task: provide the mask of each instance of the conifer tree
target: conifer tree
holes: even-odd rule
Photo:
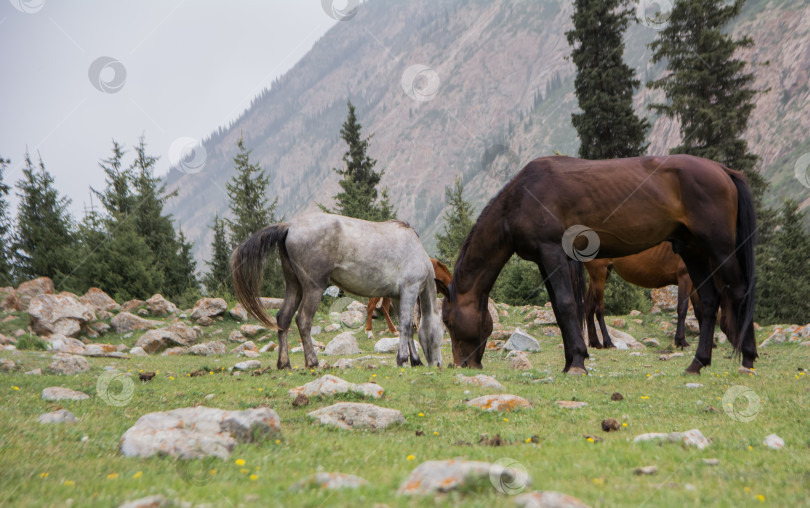
[[[6,286],[13,285],[13,265],[12,252],[9,247],[11,239],[11,221],[8,215],[8,202],[7,197],[10,191],[10,187],[4,182],[4,176],[10,160],[4,159],[0,155],[0,286]]]
[[[634,16],[627,0],[576,0],[573,18],[574,29],[566,33],[569,44],[573,47],[571,58],[577,68],[575,91],[582,113],[572,113],[572,121],[581,141],[579,152],[580,157],[592,160],[639,156],[646,150],[645,138],[649,125],[646,119],[638,119],[633,108],[633,92],[640,84],[633,71],[623,60],[624,46],[623,35]]]
[[[444,221],[443,232],[436,235],[438,253],[441,260],[451,266],[455,261],[462,245],[474,224],[472,216],[473,210],[471,203],[464,200],[463,193],[464,187],[459,177],[456,177],[453,189],[449,186],[445,188],[445,194],[448,207],[443,217]]]
[[[231,285],[230,254],[232,250],[228,244],[224,221],[216,214],[212,226],[214,234],[214,238],[212,242],[212,256],[211,260],[205,262],[209,269],[203,278],[203,284],[206,290],[209,295],[219,295],[232,292]]]

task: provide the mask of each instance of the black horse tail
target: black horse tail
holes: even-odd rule
[[[278,245],[283,248],[287,236],[289,225],[285,223],[278,223],[266,227],[255,233],[236,248],[231,257],[231,269],[234,288],[237,298],[247,311],[265,325],[275,330],[279,329],[278,325],[271,320],[261,303],[260,294],[265,259],[269,252]]]
[[[569,259],[568,264],[569,271],[571,276],[575,302],[576,306],[578,323],[581,331],[584,323],[584,311],[585,303],[584,299],[585,291],[585,287],[584,266],[582,262],[577,260]]]
[[[754,252],[757,239],[756,235],[757,229],[754,202],[750,189],[743,175],[737,171],[727,170],[737,190],[738,200],[736,241],[736,256],[745,280],[745,294],[737,310],[736,323],[738,339],[734,345],[736,353],[741,352],[746,332],[753,323],[755,304],[755,256]]]

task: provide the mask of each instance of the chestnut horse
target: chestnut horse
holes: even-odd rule
[[[754,253],[756,222],[751,192],[742,174],[718,163],[690,155],[677,155],[592,161],[560,156],[538,158],[523,168],[485,207],[460,249],[450,286],[439,289],[447,294],[442,307],[442,318],[450,334],[455,365],[479,368],[492,327],[486,301],[500,271],[514,253],[539,265],[561,331],[565,354],[564,373],[586,374],[584,359],[589,356],[581,333],[583,277],[582,262],[596,258],[614,258],[635,254],[668,240],[683,259],[703,305],[699,342],[694,359],[685,371],[695,374],[711,363],[713,336],[721,292],[728,293],[731,329],[728,339],[742,355],[742,370],[750,371],[757,356],[753,327],[754,295]]]
[[[372,326],[373,312],[382,299],[382,303],[379,308],[385,319],[389,330],[392,334],[397,332],[397,331],[391,320],[389,312],[391,299],[386,297],[371,297],[367,306],[367,319],[365,331],[369,333],[369,337],[373,337]],[[430,258],[433,266],[435,277],[445,285],[449,285],[451,278],[451,273],[445,264],[435,258]]]

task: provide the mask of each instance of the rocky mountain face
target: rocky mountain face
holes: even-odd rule
[[[166,206],[195,245],[198,259],[207,259],[212,235],[210,224],[215,214],[227,211],[225,184],[234,172],[232,160],[240,134],[271,178],[271,199],[278,195],[280,215],[288,218],[321,205],[332,206],[340,177],[331,169],[340,165],[345,146],[338,134],[351,99],[366,134],[373,134],[369,153],[377,160],[399,217],[415,226],[429,251],[434,249],[434,233],[441,230],[445,187],[461,177],[468,198],[480,209],[512,175],[533,158],[558,152],[576,156],[579,143],[569,117],[578,108],[573,92],[574,69],[564,33],[571,28],[572,1],[560,0],[426,0],[422,1],[370,0],[361,4],[355,16],[335,25],[296,66],[257,97],[241,117],[226,129],[221,127],[204,143],[205,165],[173,169],[167,177],[168,188],[179,192]],[[740,55],[750,62],[761,90],[747,136],[752,151],[761,157],[761,171],[772,183],[769,199],[774,203],[788,196],[810,206],[810,190],[794,178],[795,162],[810,150],[810,88],[810,4],[804,0],[750,0],[741,15],[728,29],[736,35],[750,35],[756,44]],[[626,59],[644,83],[664,73],[664,64],[651,65],[648,44],[658,32],[639,24],[628,30]],[[643,87],[636,95],[637,109],[652,120],[649,153],[664,153],[679,142],[679,127],[666,118],[654,118],[645,106],[661,97]]]

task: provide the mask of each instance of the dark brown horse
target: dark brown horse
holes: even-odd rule
[[[581,334],[583,275],[581,262],[596,258],[615,258],[640,252],[668,240],[675,252],[681,255],[700,296],[703,308],[698,348],[686,372],[695,374],[711,363],[713,333],[722,289],[730,300],[732,330],[728,338],[742,356],[743,369],[751,369],[757,356],[753,330],[755,216],[750,190],[742,174],[712,161],[687,155],[591,161],[566,157],[544,157],[530,162],[486,205],[459,252],[450,286],[441,290],[447,293],[441,315],[450,334],[455,365],[480,368],[486,342],[492,330],[492,321],[487,309],[487,298],[501,270],[513,253],[536,263],[542,273],[562,335],[565,353],[565,372],[585,375],[584,359],[589,355]]]
[[[382,302],[379,308],[385,319],[389,330],[392,334],[397,332],[397,331],[391,320],[389,312],[391,299],[386,297],[371,297],[367,306],[367,320],[365,329],[367,333],[372,331],[372,324],[373,312],[382,299]],[[433,266],[435,277],[445,286],[449,285],[451,280],[452,275],[446,265],[440,261],[434,258],[430,258]],[[373,337],[373,332],[368,335]]]

